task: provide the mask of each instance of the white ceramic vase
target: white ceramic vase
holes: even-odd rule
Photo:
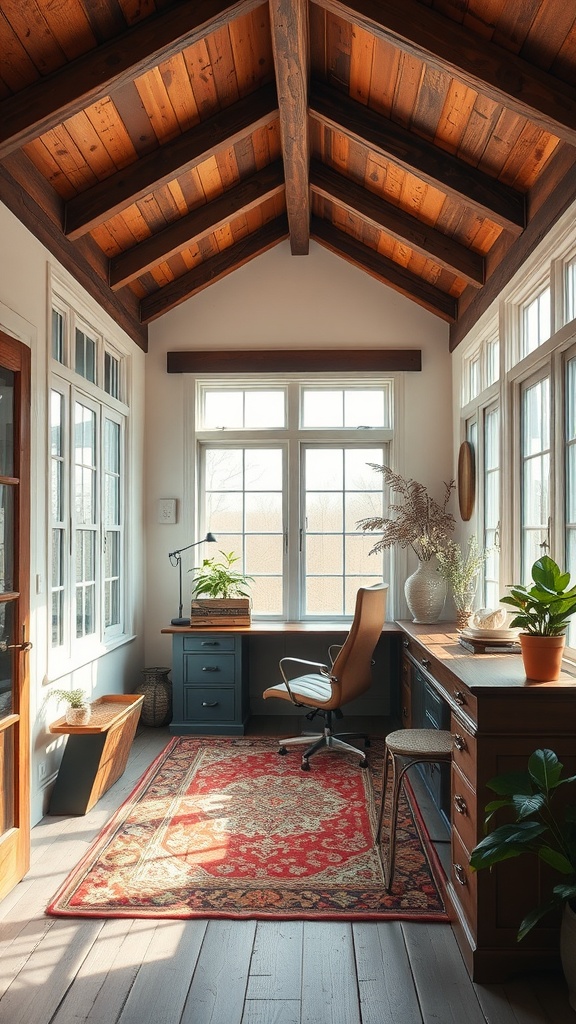
[[[560,933],[560,949],[561,959],[564,975],[568,985],[570,1006],[576,1011],[576,914],[567,902],[564,908]]]
[[[421,623],[432,623],[438,620],[443,609],[446,596],[446,581],[438,572],[435,558],[424,562],[420,561],[416,570],[405,582],[405,598],[414,622]]]

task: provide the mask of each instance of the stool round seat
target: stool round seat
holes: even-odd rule
[[[400,791],[405,773],[415,764],[451,762],[453,741],[450,731],[431,728],[406,728],[394,731],[388,734],[385,741],[384,774],[380,810],[376,836],[376,842],[379,850],[388,783],[388,768],[390,764],[392,777],[387,857],[382,859],[386,887],[390,892],[393,882],[395,865],[397,820]]]
[[[442,759],[451,757],[452,747],[452,736],[450,732],[444,730],[411,728],[398,730],[389,734],[386,738],[386,745],[389,752],[402,757],[411,757],[415,756]]]

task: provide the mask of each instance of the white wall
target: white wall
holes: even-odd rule
[[[169,563],[167,553],[190,542],[195,536],[193,496],[185,492],[185,434],[192,429],[185,410],[190,377],[166,373],[166,352],[179,349],[267,349],[421,348],[423,372],[399,374],[402,396],[396,416],[398,466],[403,473],[426,483],[435,497],[443,497],[442,481],[452,476],[451,370],[446,323],[313,242],[308,257],[291,257],[287,241],[271,250],[151,324],[146,369],[146,533],[149,588],[146,597],[146,660],[149,665],[171,664],[170,637],[159,632],[177,611],[178,573]],[[159,497],[176,497],[182,510],[177,525],[157,525],[157,504]],[[189,597],[189,579],[185,576],[185,603]]]
[[[32,762],[31,766],[32,822],[36,822],[43,813],[48,788],[56,774],[63,744],[47,732],[47,724],[61,713],[52,701],[47,706],[44,699],[52,681],[48,679],[48,616],[47,582],[50,578],[47,548],[47,452],[47,379],[48,357],[47,342],[49,266],[59,267],[52,256],[4,206],[0,203],[0,230],[2,265],[0,277],[0,329],[31,347],[32,380],[31,463],[31,639],[34,646],[30,653]],[[129,434],[130,460],[132,471],[127,537],[131,555],[130,584],[135,603],[134,638],[129,642],[92,661],[58,681],[60,687],[82,686],[95,698],[109,692],[129,692],[139,683],[143,659],[143,596],[145,585],[143,504],[144,396],[144,353],[83,293],[86,301],[110,330],[109,337],[118,339],[129,351],[132,396]],[[39,783],[39,765],[42,761],[48,773],[41,787]],[[58,273],[67,276],[62,267]]]

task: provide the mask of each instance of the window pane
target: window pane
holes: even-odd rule
[[[201,425],[203,429],[276,429],[285,427],[285,390],[281,388],[267,389],[254,388],[243,390],[224,390],[206,389],[203,393],[203,402],[201,408]]]
[[[95,341],[78,328],[76,328],[75,337],[75,368],[76,372],[89,381],[95,382],[95,371],[96,345]]]
[[[344,422],[344,415],[343,402],[344,394],[342,390],[318,390],[304,389],[302,395],[303,406],[302,411],[302,425],[304,429],[309,429],[325,427],[342,427]]]
[[[321,535],[310,535],[307,540],[306,551],[306,566],[308,575],[324,575],[328,572],[332,574],[343,574],[343,539],[342,535],[335,536],[326,534]]]
[[[260,390],[245,392],[245,416],[244,427],[252,429],[271,428],[283,428],[285,424],[285,392],[279,389],[267,391]]]
[[[207,429],[216,429],[224,427],[231,428],[239,428],[243,426],[243,391],[231,391],[217,392],[207,391],[204,397],[204,413],[203,426]]]
[[[116,398],[120,398],[120,365],[119,360],[112,356],[109,352],[105,352],[104,361],[104,388],[107,393]]]
[[[522,338],[521,351],[523,356],[533,351],[550,337],[551,323],[550,296],[550,290],[548,286],[537,296],[533,300],[522,307]]]
[[[531,564],[544,553],[549,553],[550,491],[550,424],[549,420],[550,398],[550,380],[545,378],[525,388],[522,395],[522,452],[521,473],[522,495],[521,520],[522,538],[522,582],[529,580]]]
[[[220,491],[207,494],[206,505],[206,521],[210,530],[219,537],[228,532],[241,533],[243,523],[243,501],[241,492],[235,493],[227,493]]]
[[[14,394],[15,378],[13,372],[4,368],[0,368],[0,396],[2,407],[2,415],[0,419],[0,476],[14,476],[14,432],[13,428],[14,416]]]
[[[52,309],[52,357],[60,363],[64,363],[64,317],[59,311]]]
[[[276,533],[282,533],[283,527],[282,494],[271,492],[246,493],[245,502],[245,528],[247,532]]]
[[[245,543],[245,572],[256,577],[264,568],[267,575],[277,574],[281,576],[283,564],[283,540],[282,535],[262,534],[260,535],[247,535]]]
[[[566,322],[576,318],[576,259],[566,265],[565,272],[566,308]]]
[[[15,490],[14,485],[0,485],[0,592],[5,593],[12,592],[14,587],[14,506]]]
[[[306,489],[312,487],[316,490],[342,490],[344,477],[343,454],[343,449],[306,449],[305,473]]]
[[[215,491],[243,490],[243,452],[241,448],[231,449],[212,448],[207,450],[205,463],[206,471],[206,492]]]
[[[309,577],[306,582],[306,612],[311,615],[333,615],[340,616],[344,614],[343,601],[343,581],[341,577]]]
[[[381,390],[347,390],[344,394],[344,426],[357,428],[361,426],[376,427],[384,427],[384,394]]]
[[[568,361],[566,369],[566,499],[566,534],[565,538],[566,556],[566,567],[572,577],[572,584],[576,583],[576,357]],[[573,616],[567,631],[567,643],[572,647],[576,647],[576,623]]]
[[[311,532],[343,532],[343,517],[342,498],[341,494],[334,494],[327,492],[317,492],[311,491],[306,494],[306,529]]]
[[[245,456],[245,484],[246,490],[261,490],[268,491],[274,489],[280,490],[282,486],[282,451],[277,449],[246,449]]]
[[[486,343],[486,371],[487,377],[486,384],[490,385],[499,379],[499,352],[500,350],[499,339],[492,339]]]

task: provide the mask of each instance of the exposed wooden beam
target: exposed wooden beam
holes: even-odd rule
[[[311,86],[310,113],[318,120],[431,184],[445,194],[453,197],[471,207],[481,216],[517,234],[525,227],[525,201],[521,194],[435,146],[340,92],[316,80]]]
[[[308,173],[309,167],[308,89],[309,69],[308,20],[308,0],[269,0],[270,18],[280,117],[280,129],[286,186],[286,203],[292,255],[307,255],[309,250],[310,202]]]
[[[241,100],[198,125],[75,197],[65,205],[65,234],[72,239],[76,239],[168,181],[203,162],[221,148],[228,147],[251,134],[257,128],[268,124],[279,115],[275,87],[269,85]]]
[[[457,321],[450,328],[450,351],[454,350],[466,336],[477,321],[495,300],[557,221],[576,200],[576,163],[574,151],[562,146],[562,152],[545,167],[542,177],[533,188],[534,201],[538,200],[538,207],[531,218],[523,235],[506,248],[504,239],[498,239],[490,254],[486,284],[480,292],[468,295],[464,292],[459,301],[459,313]],[[471,301],[465,305],[466,297]]]
[[[347,234],[326,221],[312,216],[311,227],[311,237],[330,250],[417,303],[447,322],[454,322],[457,305],[455,299]]]
[[[421,349],[378,349],[362,350],[358,349],[338,350],[331,349],[322,350],[297,349],[264,351],[260,350],[177,350],[167,352],[167,373],[218,373],[255,372],[259,373],[326,372],[332,371],[345,372],[363,371],[369,373],[400,371],[422,371]]]
[[[147,323],[157,318],[210,285],[218,281],[288,237],[288,219],[284,215],[271,221],[245,238],[143,299],[140,305],[142,323]]]
[[[576,145],[576,90],[573,85],[549,74],[510,51],[485,40],[461,24],[440,14],[415,0],[327,0],[321,0],[321,5],[351,23],[415,56],[419,59],[456,77],[470,88],[526,118],[572,145]]]
[[[246,14],[262,4],[262,0],[198,0],[193,4],[183,2],[164,10],[159,14],[144,19],[124,33],[88,52],[32,85],[5,99],[0,104],[0,159],[105,96],[169,58],[184,47],[194,44],[220,28],[225,28],[230,20]]]
[[[0,164],[0,199],[25,226],[86,290],[141,349],[148,351],[148,329],[140,321],[138,299],[130,290],[126,290],[121,299],[112,293],[107,282],[108,261],[105,255],[91,238],[82,239],[76,243],[69,242],[62,234],[60,226],[62,217],[62,200],[47,181],[42,177],[24,153],[13,154]]]
[[[377,229],[385,231],[388,235],[410,246],[413,250],[478,287],[484,283],[484,260],[482,256],[468,249],[453,239],[382,199],[378,196],[318,161],[311,161],[310,182],[313,191],[352,213]]]
[[[116,290],[194,242],[253,209],[264,201],[280,193],[284,187],[284,177],[282,161],[278,161],[263,169],[210,202],[178,220],[139,244],[111,259],[109,278],[111,287]]]

